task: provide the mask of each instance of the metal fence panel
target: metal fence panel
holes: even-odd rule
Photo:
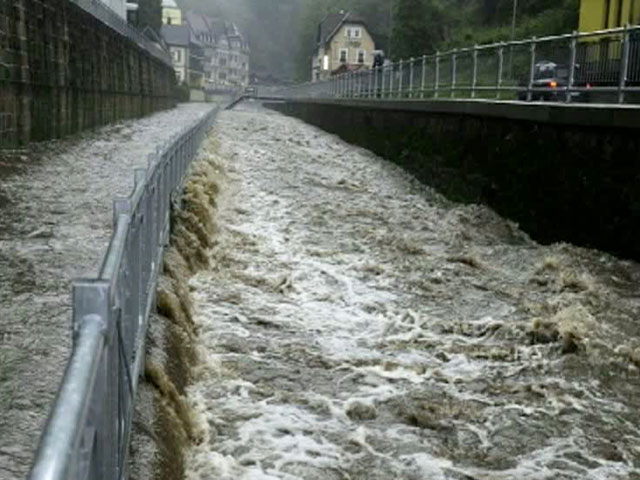
[[[133,412],[133,404],[144,359],[147,322],[155,300],[155,287],[161,268],[164,245],[168,242],[171,196],[179,196],[190,164],[203,138],[211,126],[219,110],[215,109],[195,125],[176,136],[149,158],[148,168],[135,170],[135,188],[130,196],[114,200],[114,232],[97,279],[75,281],[73,285],[73,350],[52,412],[43,435],[30,476],[31,480],[119,480],[127,478],[126,467]]]
[[[567,34],[469,47],[391,62],[371,70],[344,73],[321,81],[311,82],[282,89],[275,94],[285,98],[399,99],[408,100],[458,98],[512,100],[548,100],[565,102],[580,101],[596,101],[606,103],[640,102],[640,37],[640,25],[593,32]],[[554,78],[545,78],[545,68],[553,72]],[[637,95],[630,99],[631,92]]]

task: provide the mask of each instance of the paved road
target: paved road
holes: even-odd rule
[[[129,194],[133,184],[133,168],[146,166],[146,157],[155,147],[210,110],[210,105],[190,104],[139,120],[123,122],[66,140],[33,145],[27,153],[0,160],[0,480],[25,478],[44,422],[59,384],[70,348],[70,282],[75,277],[95,276],[111,233],[111,202],[114,196]]]

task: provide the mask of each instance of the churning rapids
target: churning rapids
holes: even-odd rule
[[[415,480],[640,479],[640,323],[639,266],[602,253],[565,245],[539,246],[512,224],[482,206],[454,204],[419,183],[392,164],[299,121],[249,105],[221,115],[214,134],[220,141],[220,157],[225,171],[218,207],[219,231],[211,253],[212,267],[191,279],[202,362],[188,396],[202,429],[202,441],[189,451],[188,479]]]

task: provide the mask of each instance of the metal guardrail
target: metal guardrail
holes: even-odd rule
[[[142,49],[147,51],[157,59],[173,68],[173,64],[169,53],[158,44],[153,42],[144,35],[102,2],[98,0],[70,0],[70,1],[100,20],[124,37],[135,43]]]
[[[126,468],[134,400],[144,359],[147,322],[155,301],[155,286],[162,267],[162,256],[169,237],[169,219],[172,203],[179,199],[188,168],[220,108],[216,108],[203,119],[172,138],[148,158],[148,168],[135,170],[135,188],[129,197],[116,199],[114,203],[114,233],[97,279],[76,280],[73,284],[73,350],[53,409],[42,437],[29,480],[121,480],[127,477]]]
[[[569,34],[475,46],[404,60],[378,67],[335,75],[326,80],[307,83],[279,90],[277,95],[287,98],[410,99],[431,99],[456,98],[511,100],[551,100],[568,102],[597,101],[603,103],[626,103],[625,95],[632,92],[640,92],[640,25],[585,33],[575,32]]]

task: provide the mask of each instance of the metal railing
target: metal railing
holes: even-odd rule
[[[147,51],[154,57],[169,66],[174,67],[169,53],[157,43],[153,42],[114,11],[99,0],[70,0],[70,1],[89,13],[123,36],[136,44],[142,49]]]
[[[290,98],[405,99],[438,99],[453,98],[510,100],[596,101],[606,103],[626,103],[625,95],[631,92],[640,92],[640,26],[625,27],[585,33],[575,32],[569,34],[475,46],[403,60],[374,68],[362,68],[357,71],[335,75],[328,79],[285,88],[277,92],[278,96]]]
[[[125,478],[134,400],[144,359],[148,318],[154,306],[156,282],[162,267],[163,250],[169,239],[169,221],[172,205],[180,198],[183,180],[203,138],[211,126],[219,109],[217,107],[201,120],[172,138],[148,158],[148,168],[135,170],[135,188],[129,197],[116,199],[114,203],[114,232],[97,279],[76,280],[73,284],[73,350],[53,409],[42,437],[30,476],[30,480],[120,480]]]

